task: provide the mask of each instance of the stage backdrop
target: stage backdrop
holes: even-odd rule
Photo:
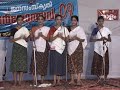
[[[77,0],[3,0],[5,1],[0,1],[0,32],[5,32],[7,33],[3,33],[2,36],[6,35],[9,30],[10,32],[10,29],[14,27],[15,24],[16,26],[16,16],[20,14],[21,15],[23,15],[24,19],[24,25],[29,29],[31,29],[31,27],[37,25],[36,18],[37,17],[40,15],[43,15],[46,19],[47,20],[45,24],[48,26],[50,26],[54,24],[54,19],[56,14],[60,14],[64,17],[63,18],[64,23],[62,24],[68,25],[70,22],[70,16],[74,14],[74,15],[78,15],[78,13]]]
[[[63,17],[63,24],[66,26],[70,24],[70,16],[74,15],[78,15],[78,4],[77,0],[0,0],[0,41],[1,39],[0,46],[0,51],[1,53],[1,49],[3,53],[3,48],[5,48],[4,51],[6,52],[7,49],[6,64],[6,80],[10,80],[12,79],[12,75],[9,71],[9,67],[11,59],[12,48],[12,44],[7,40],[10,38],[5,38],[10,36],[10,32],[11,28],[15,27],[16,23],[16,16],[19,15],[23,15],[24,19],[24,26],[25,26],[30,30],[32,27],[37,25],[36,18],[37,17],[40,15],[41,15],[45,16],[46,20],[45,24],[46,26],[50,26],[54,25],[54,21],[56,13],[57,14],[61,14]],[[28,55],[28,66],[29,66],[31,59],[31,50],[32,52],[31,46],[31,42],[29,42]],[[31,79],[30,74],[28,73],[26,74],[25,75],[25,79]],[[49,74],[47,77],[48,78],[50,78]],[[28,71],[29,73],[29,68]],[[4,43],[5,42],[7,43]],[[1,46],[2,45],[4,46]]]

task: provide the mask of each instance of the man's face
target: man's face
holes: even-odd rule
[[[98,23],[99,26],[103,26],[104,22],[104,20],[103,19],[99,19],[98,22]]]

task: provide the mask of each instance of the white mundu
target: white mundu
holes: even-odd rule
[[[109,42],[105,41],[107,42],[103,45],[103,41],[97,41],[96,43],[95,41],[94,50],[94,51],[103,57],[107,50],[108,47],[109,49]],[[102,28],[97,32],[96,39],[101,39],[99,38],[104,37],[108,38],[108,35],[113,33],[108,29],[109,28],[104,27]],[[104,51],[103,49],[104,46]]]
[[[79,26],[77,26],[74,30],[70,31],[69,37],[77,36],[77,37],[81,39],[85,39],[83,43],[82,41],[82,43],[83,48],[84,50],[87,44],[87,41],[85,33],[83,29],[84,28],[82,28]],[[70,55],[74,53],[78,46],[80,42],[78,40],[74,40],[74,41],[69,42],[68,47],[68,54]]]
[[[50,46],[52,47],[50,48],[55,48],[55,49],[58,53],[62,54],[65,48],[66,43],[65,42],[65,41],[58,37],[59,38],[57,38],[53,41],[52,41]],[[53,37],[60,33],[62,33],[63,37],[67,37],[69,34],[69,32],[67,28],[63,26],[61,26],[54,32]]]
[[[46,46],[46,40],[41,37],[39,37],[39,38],[35,40],[36,51],[41,52],[45,52]],[[37,29],[39,30],[36,30],[34,34],[36,38],[38,36],[40,32],[41,32],[46,38],[49,32],[50,28],[46,26],[42,26],[44,27]]]
[[[26,27],[22,27],[15,33],[14,38],[25,37],[27,38],[30,34],[27,28]],[[21,39],[23,38],[20,39],[16,41],[15,42],[27,48],[28,45],[26,41],[24,40],[26,39]]]

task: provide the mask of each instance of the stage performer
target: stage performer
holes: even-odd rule
[[[62,16],[60,15],[56,15],[55,18],[55,26],[52,26],[50,29],[49,35],[48,35],[50,38],[50,62],[49,60],[50,64],[49,63],[50,67],[50,75],[54,75],[54,79],[53,86],[60,85],[61,85],[60,79],[62,75],[63,76],[64,76],[66,72],[66,43],[69,33],[68,29],[62,25]]]
[[[27,28],[24,26],[23,25],[23,17],[22,15],[18,15],[16,21],[17,19],[17,26],[11,30],[11,36],[12,36],[10,40],[10,42],[14,43],[13,44],[12,53],[12,57],[10,67],[10,71],[13,72],[14,82],[14,86],[16,86],[17,84],[17,75],[18,77],[18,85],[20,85],[22,84],[23,78],[23,73],[26,73],[27,71],[27,46],[28,48],[27,41],[29,36],[29,32]]]
[[[108,73],[109,75],[109,54],[108,50],[109,48],[109,44],[111,41],[111,32],[108,28],[103,25],[104,23],[104,18],[103,16],[99,16],[97,20],[98,25],[97,26],[97,27],[93,29],[93,31],[91,35],[90,41],[93,42],[95,42],[94,47],[94,54],[93,58],[92,67],[91,73],[94,75],[95,75],[99,76],[97,77],[100,78],[100,76],[104,75],[104,76],[106,80]]]
[[[45,82],[44,81],[44,78],[47,73],[48,59],[48,38],[47,38],[50,28],[44,25],[45,21],[45,17],[41,15],[37,17],[38,25],[38,26],[33,27],[31,31],[31,35],[30,36],[33,41],[34,45],[33,44],[33,48],[35,48],[35,52],[36,64],[36,72],[37,76],[40,75],[41,75],[41,83]],[[35,66],[34,59],[34,55],[32,55],[32,58],[31,65],[30,69],[34,77],[34,82],[35,80]],[[34,83],[35,85],[35,82]]]
[[[82,85],[81,80],[80,82],[81,76],[82,71],[83,73],[83,48],[84,50],[87,44],[87,41],[85,33],[82,27],[81,28],[78,24],[79,19],[78,16],[75,15],[71,17],[71,26],[68,28],[70,32],[69,37],[68,52],[68,73],[69,71],[71,78],[71,82],[70,80],[69,84],[75,85],[75,81],[74,80],[76,75],[77,77],[77,85]]]

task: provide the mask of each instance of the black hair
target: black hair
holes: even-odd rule
[[[43,15],[39,15],[37,18],[37,21],[39,17],[42,17],[45,21],[45,17]]]
[[[19,19],[17,18],[23,18],[23,16],[21,15],[17,15],[16,21],[17,20]]]
[[[55,20],[57,17],[61,17],[61,18],[63,17],[59,14],[56,14],[55,16]]]
[[[79,19],[77,15],[73,15],[72,17],[71,15],[71,21],[74,17],[78,22],[79,20]]]
[[[101,18],[104,22],[104,17],[103,16],[99,16],[97,20],[98,22]]]

